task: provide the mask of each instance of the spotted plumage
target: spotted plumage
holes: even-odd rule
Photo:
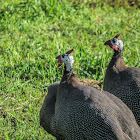
[[[40,122],[44,129],[53,135],[57,137],[57,139],[74,140],[128,140],[132,139],[139,140],[140,138],[140,129],[136,122],[134,117],[132,113],[128,107],[119,99],[113,95],[107,92],[102,92],[92,87],[80,85],[77,81],[73,72],[73,64],[70,70],[68,72],[66,68],[67,66],[66,64],[65,67],[64,74],[60,83],[60,84],[57,83],[49,87],[49,93],[53,94],[50,98],[46,96],[43,106],[40,112]],[[58,59],[62,59],[59,55]],[[58,61],[61,62],[63,61]]]
[[[139,125],[140,127],[140,69],[135,67],[127,67],[124,63],[122,57],[123,52],[124,48],[123,47],[123,43],[121,43],[121,45],[115,42],[122,42],[119,37],[121,35],[118,35],[113,38],[114,39],[109,40],[104,44],[109,46],[114,49],[114,54],[111,61],[110,62],[106,71],[106,75],[105,76],[103,89],[113,94],[122,100],[132,111],[133,112],[137,122]],[[112,44],[112,40],[114,41]]]

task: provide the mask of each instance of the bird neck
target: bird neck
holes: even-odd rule
[[[112,68],[110,69],[114,68],[112,69],[118,72],[123,71],[126,67],[125,62],[124,64],[122,57],[123,53],[123,49],[122,51],[115,51],[114,55],[113,55],[112,59],[109,64],[108,68]]]
[[[115,51],[113,56],[110,62],[109,66],[112,67],[115,65],[116,65],[117,62],[121,60],[122,60],[122,56],[123,52],[121,51]]]
[[[64,69],[64,73],[62,78],[61,83],[70,81],[70,79],[74,76],[73,71],[73,67],[68,71],[67,72],[67,67],[65,65]]]

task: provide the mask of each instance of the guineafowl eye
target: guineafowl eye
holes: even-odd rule
[[[112,41],[114,44],[116,42],[114,38],[113,37]]]
[[[63,54],[62,57],[63,58],[66,56]]]

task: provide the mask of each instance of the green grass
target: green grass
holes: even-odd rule
[[[113,50],[108,47],[104,46],[104,42],[122,31],[123,35],[120,37],[124,42],[125,47],[124,58],[125,63],[129,66],[140,67],[140,31],[139,33],[140,25],[140,20],[139,16],[140,14],[139,3],[132,3],[128,1],[116,1],[114,2],[106,0],[104,4],[101,0],[89,2],[85,0],[81,1],[65,0],[59,2],[56,0],[52,1],[38,0],[35,1],[31,0],[26,1],[24,0],[20,1],[16,0],[2,0],[0,3],[0,76],[0,139],[39,139],[55,139],[41,128],[39,124],[39,112],[46,94],[48,93],[43,90],[52,83],[61,79],[63,71],[63,68],[58,68],[57,63],[56,56],[65,52],[72,48],[76,48],[73,54],[75,61],[75,66],[74,71],[78,74],[80,78],[91,78],[99,81],[103,81],[105,75],[105,71],[110,60],[113,54]]]

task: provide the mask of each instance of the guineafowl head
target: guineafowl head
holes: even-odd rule
[[[74,60],[72,54],[72,53],[74,50],[73,48],[71,51],[70,49],[67,53],[57,56],[56,59],[58,59],[58,66],[59,68],[62,64],[63,62],[66,68],[66,71],[70,71],[74,66]]]
[[[108,45],[116,52],[118,52],[123,51],[124,47],[123,45],[123,41],[119,39],[121,38],[120,37],[121,33],[119,34],[118,34],[113,38],[107,41],[106,41],[104,45]]]

